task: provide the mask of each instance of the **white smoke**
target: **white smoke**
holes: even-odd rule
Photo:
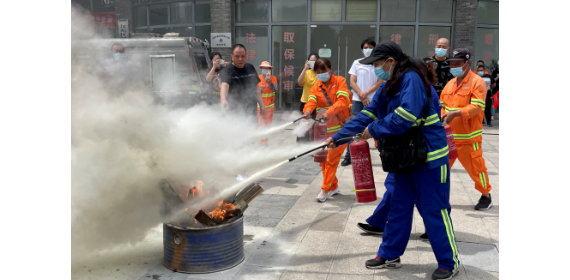
[[[149,229],[162,222],[159,209],[163,201],[158,184],[162,178],[169,178],[181,182],[203,181],[205,191],[209,188],[225,188],[234,183],[237,174],[248,175],[310,149],[312,144],[287,146],[273,145],[259,146],[259,130],[254,119],[241,116],[228,116],[217,106],[198,105],[187,110],[174,110],[164,105],[157,104],[147,90],[140,86],[113,87],[109,76],[102,74],[98,67],[81,59],[94,53],[101,47],[108,49],[110,58],[112,41],[95,39],[96,33],[89,20],[72,7],[71,136],[71,151],[72,259],[80,255],[127,244],[134,244],[144,239]]]

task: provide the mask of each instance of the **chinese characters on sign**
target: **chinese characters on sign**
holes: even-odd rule
[[[247,53],[247,59],[250,60],[255,60],[256,52],[255,50],[247,50],[246,55]]]
[[[284,75],[285,77],[290,76],[294,76],[294,67],[291,65],[285,65],[284,70]]]
[[[485,35],[485,44],[488,45],[492,45],[492,43],[493,35],[489,34]]]
[[[222,48],[231,48],[231,33],[210,33],[211,35],[211,44],[210,42],[211,47]]]
[[[116,22],[115,13],[103,12],[91,12],[92,17],[97,26],[109,28],[115,28],[116,26]]]
[[[432,45],[436,44],[437,40],[439,39],[439,35],[437,34],[429,34],[429,40],[428,44]]]
[[[284,84],[284,89],[287,91],[289,91],[293,90],[293,85],[294,85],[293,81],[285,81]]]
[[[401,44],[401,35],[399,34],[392,34],[391,37],[391,41],[395,42],[397,44]]]
[[[294,43],[293,39],[294,37],[294,32],[284,32],[284,42],[289,43]]]
[[[246,33],[246,43],[256,43],[256,37],[254,33]]]
[[[284,52],[285,57],[285,60],[293,60],[294,58],[294,49],[285,49],[285,54]]]
[[[129,37],[129,33],[128,20],[126,19],[121,19],[117,21],[118,31],[119,38],[127,38]]]
[[[486,62],[491,61],[491,52],[485,52],[483,56],[483,60]]]

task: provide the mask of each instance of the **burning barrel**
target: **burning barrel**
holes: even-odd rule
[[[192,206],[195,199],[199,199],[204,193],[201,188],[202,183],[196,186],[185,187],[180,184],[163,180],[161,187],[167,205],[165,213],[169,213],[179,209],[184,215],[178,217],[176,221],[163,223],[164,266],[176,272],[193,273],[209,273],[229,269],[244,261],[243,242],[243,213],[253,199],[264,190],[257,184],[251,184],[243,189],[238,193],[231,195],[218,203],[216,208],[211,211],[201,209],[194,214],[188,213],[188,206]]]
[[[233,221],[218,225],[198,228],[182,227],[167,223],[163,224],[164,252],[164,257],[163,264],[168,268],[174,271],[189,273],[205,273],[214,272],[231,268],[239,264],[244,260],[243,244],[243,215]]]

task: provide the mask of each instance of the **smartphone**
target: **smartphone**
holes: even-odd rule
[[[314,67],[315,61],[308,61],[308,62],[310,65],[310,69],[314,69]]]

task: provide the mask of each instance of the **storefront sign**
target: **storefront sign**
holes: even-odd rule
[[[214,48],[231,48],[231,33],[211,33],[211,47]]]
[[[105,12],[91,12],[91,14],[96,25],[100,27],[113,28],[117,27],[116,26],[116,22],[115,13]]]
[[[320,58],[321,57],[326,58],[330,58],[331,56],[331,49],[327,48],[320,48],[318,52]]]
[[[128,19],[119,19],[117,22],[117,33],[119,38],[129,38],[129,32]]]

